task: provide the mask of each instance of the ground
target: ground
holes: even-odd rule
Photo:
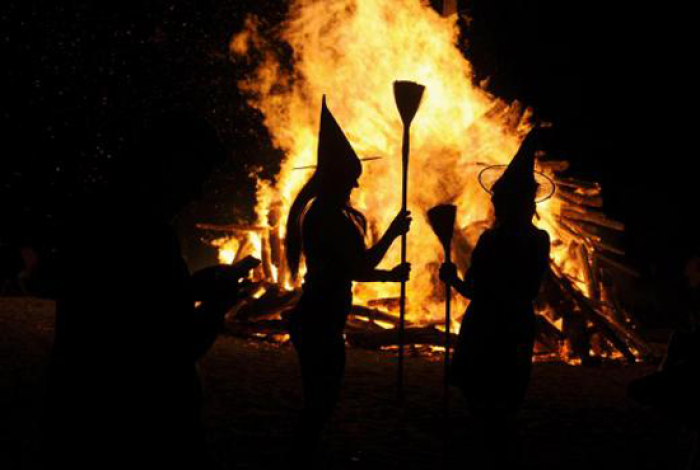
[[[541,470],[614,469],[676,469],[687,448],[684,431],[678,424],[625,398],[626,383],[654,369],[652,364],[605,364],[595,369],[550,363],[535,365],[532,386],[520,419],[524,451],[524,468]],[[355,349],[348,351],[348,364],[344,395],[325,440],[325,459],[330,469],[403,469],[465,468],[458,458],[470,452],[473,432],[461,396],[454,390],[448,421],[442,411],[442,363],[438,360],[415,356],[406,360],[406,403],[398,407],[395,397],[396,358],[388,354]],[[300,401],[300,387],[293,349],[222,335],[200,365],[205,388],[205,417],[211,448],[225,469],[263,469],[285,467],[285,448]],[[3,469],[34,468],[36,438],[45,369],[52,339],[53,304],[33,299],[0,299],[1,428]],[[446,448],[453,463],[446,464]],[[449,428],[449,447],[444,438]]]

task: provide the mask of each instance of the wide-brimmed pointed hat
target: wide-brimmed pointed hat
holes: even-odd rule
[[[299,167],[293,169],[316,169],[316,174],[324,179],[331,178],[358,178],[362,171],[362,161],[376,160],[382,157],[375,157],[359,158],[343,131],[326,104],[326,96],[323,95],[321,111],[317,155],[317,164]]]
[[[510,195],[514,197],[533,197],[538,204],[548,199],[554,194],[555,188],[554,182],[544,174],[535,170],[535,156],[538,145],[537,133],[531,131],[525,138],[516,154],[508,165],[495,165],[487,167],[480,172],[478,178],[482,187],[492,195],[497,194]]]

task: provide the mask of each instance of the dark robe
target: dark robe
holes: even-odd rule
[[[473,413],[487,413],[514,414],[524,397],[529,381],[535,333],[535,320],[533,304],[549,262],[549,238],[547,233],[530,226],[513,228],[498,226],[484,232],[475,247],[465,281],[471,302],[464,317],[460,331],[452,368],[452,381],[462,388]]]

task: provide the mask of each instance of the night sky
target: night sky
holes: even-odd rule
[[[2,129],[4,149],[0,163],[0,243],[8,245],[29,241],[37,246],[50,247],[52,229],[61,222],[61,210],[103,185],[115,160],[130,157],[124,152],[133,124],[163,109],[182,107],[198,110],[216,126],[231,157],[213,176],[206,197],[186,210],[178,221],[186,253],[194,258],[205,257],[194,222],[226,223],[251,218],[254,190],[250,172],[262,166],[264,176],[274,175],[280,155],[270,145],[258,114],[247,107],[234,86],[250,66],[229,60],[228,42],[250,12],[260,16],[266,28],[274,28],[285,15],[285,2],[265,0],[209,1],[147,1],[134,8],[119,2],[72,2],[69,6],[26,1],[5,1],[0,16],[2,45]],[[472,61],[479,80],[489,78],[489,91],[509,100],[517,99],[534,108],[538,116],[557,125],[560,155],[573,162],[570,175],[598,180],[604,187],[605,213],[628,224],[622,243],[628,253],[628,262],[643,274],[643,280],[671,293],[679,281],[682,262],[698,245],[698,234],[691,230],[698,193],[693,151],[695,102],[692,63],[690,15],[660,3],[642,7],[639,2],[590,2],[476,0],[460,2],[460,7],[470,18],[465,38],[465,51]]]

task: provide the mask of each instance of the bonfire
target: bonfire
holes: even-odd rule
[[[412,125],[408,204],[416,219],[408,238],[408,258],[414,268],[407,289],[406,341],[416,349],[436,350],[444,341],[444,289],[436,276],[443,252],[426,219],[427,209],[446,202],[458,206],[452,257],[463,271],[479,236],[494,220],[488,193],[479,186],[478,174],[485,167],[508,163],[533,125],[532,111],[518,102],[504,102],[473,81],[472,67],[458,47],[460,35],[456,14],[441,14],[419,0],[338,0],[331,2],[292,0],[286,21],[275,31],[275,38],[261,34],[257,18],[248,17],[244,30],[234,33],[229,47],[232,61],[255,61],[254,72],[236,85],[248,96],[249,105],[260,111],[274,144],[286,155],[274,180],[257,179],[256,223],[224,226],[200,224],[200,228],[220,235],[214,241],[224,262],[232,262],[252,254],[262,260],[253,291],[229,315],[231,330],[278,341],[285,341],[284,318],[299,296],[300,280],[292,281],[284,262],[284,226],[291,201],[312,172],[304,168],[314,164],[320,102],[323,94],[359,155],[383,157],[364,164],[364,172],[352,203],[369,218],[368,244],[373,243],[401,207],[401,154],[402,123],[395,107],[392,85],[395,80],[410,80],[426,85],[421,109]],[[538,155],[537,170],[550,177],[558,186],[554,197],[539,205],[535,224],[548,232],[552,241],[551,268],[537,302],[538,322],[537,358],[581,363],[596,358],[623,358],[633,363],[650,353],[632,317],[616,299],[616,280],[621,275],[636,275],[624,264],[623,252],[609,241],[625,226],[604,216],[600,184],[564,176],[570,164],[559,155]],[[357,283],[354,288],[355,303],[347,328],[347,342],[354,346],[391,349],[397,342],[399,293],[397,285]],[[454,322],[450,331],[456,331],[469,300],[453,299]],[[385,260],[386,267],[398,264],[400,252],[395,246]],[[291,64],[279,51],[279,41],[287,43],[293,52]]]

